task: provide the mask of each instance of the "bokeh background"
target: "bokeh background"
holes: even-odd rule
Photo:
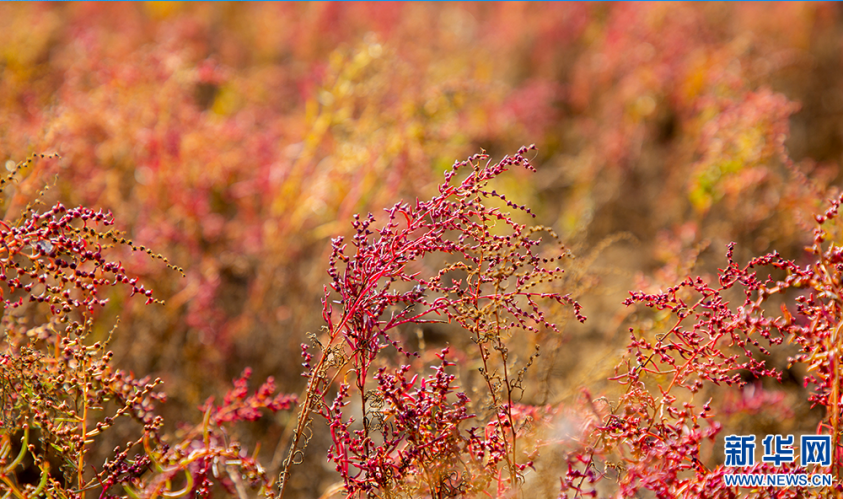
[[[457,160],[485,149],[495,160],[535,142],[538,174],[513,173],[500,181],[500,190],[533,208],[538,222],[553,228],[578,257],[567,282],[590,320],[550,340],[526,403],[560,405],[575,400],[582,386],[601,394],[628,340],[626,325],[637,318],[620,303],[630,290],[670,284],[687,272],[706,273],[723,266],[726,243],[736,241],[738,261],[775,249],[788,258],[799,258],[810,235],[811,214],[840,181],[843,150],[843,9],[839,4],[801,3],[630,4],[600,3],[258,3],[0,3],[0,163],[21,161],[30,153],[57,152],[64,158],[41,164],[12,194],[6,218],[15,217],[16,201],[49,184],[50,195],[67,204],[112,210],[121,229],[185,269],[184,279],[157,262],[126,253],[123,260],[168,304],[143,308],[117,293],[97,319],[102,336],[121,317],[113,348],[117,366],[163,378],[169,401],[161,409],[171,433],[179,433],[179,423],[200,421],[199,407],[210,395],[221,395],[247,365],[258,380],[273,375],[283,393],[301,391],[300,343],[321,325],[320,300],[331,236],[350,233],[350,216],[433,194],[444,170]],[[785,430],[822,417],[807,409],[799,373],[780,387],[731,396],[733,430],[752,418],[754,428]],[[259,441],[262,461],[277,472],[290,412],[241,427],[239,438],[253,447]],[[336,481],[317,436],[308,454],[308,472],[290,483],[294,495],[317,497]],[[466,341],[445,328],[421,332],[428,348]],[[553,485],[535,494],[556,496]]]

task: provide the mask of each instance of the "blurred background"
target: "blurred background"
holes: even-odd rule
[[[797,259],[810,236],[811,215],[839,182],[843,135],[843,6],[830,3],[605,4],[601,3],[262,3],[254,4],[145,2],[141,3],[0,3],[0,163],[20,161],[32,152],[57,152],[64,158],[38,166],[13,194],[6,217],[15,218],[16,198],[49,185],[51,196],[67,204],[112,210],[120,229],[185,269],[185,278],[146,258],[126,254],[123,261],[168,304],[149,308],[115,294],[96,326],[104,337],[119,314],[121,323],[113,345],[116,366],[163,378],[169,400],[161,409],[171,432],[202,417],[197,408],[211,395],[221,395],[246,366],[254,368],[256,381],[274,375],[282,392],[298,393],[303,386],[298,346],[322,326],[320,302],[331,236],[350,233],[350,216],[435,194],[443,173],[453,162],[485,149],[495,160],[535,142],[537,174],[514,172],[499,181],[500,192],[533,208],[539,223],[552,227],[577,256],[567,282],[590,321],[567,326],[562,336],[551,340],[524,403],[559,405],[575,399],[583,385],[601,393],[628,340],[625,324],[636,319],[621,303],[630,290],[672,284],[686,273],[708,273],[725,264],[725,244],[735,240],[737,261],[772,250]],[[798,373],[779,393],[760,395],[762,388],[732,405],[740,415],[762,414],[777,431],[809,415]],[[240,428],[243,443],[260,443],[263,462],[276,472],[290,412]],[[313,466],[291,483],[292,495],[316,497],[337,480],[316,436],[307,459]],[[422,332],[426,347],[460,344],[459,332],[436,329]],[[780,415],[763,405],[787,400]]]

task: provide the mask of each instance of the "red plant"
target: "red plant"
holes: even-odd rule
[[[544,289],[544,283],[558,279],[563,271],[556,263],[565,256],[561,247],[549,257],[540,255],[541,231],[556,239],[552,231],[515,222],[510,214],[488,205],[488,200],[500,200],[507,206],[532,215],[531,210],[486,187],[496,177],[515,165],[534,170],[524,154],[532,148],[522,147],[517,154],[493,164],[484,153],[454,164],[434,198],[411,205],[399,203],[387,210],[388,222],[377,228],[374,217],[355,217],[354,253],[348,257],[343,238],[333,240],[329,271],[332,289],[339,297],[335,302],[326,286],[322,302],[326,331],[322,341],[314,335],[312,347],[322,350],[317,362],[303,345],[308,383],[292,444],[279,482],[281,496],[293,463],[306,445],[312,412],[323,416],[331,425],[334,444],[331,452],[349,495],[370,494],[374,488],[385,494],[396,489],[396,475],[425,477],[425,487],[400,486],[414,493],[436,495],[441,475],[450,475],[413,450],[423,437],[409,435],[374,422],[382,417],[380,406],[387,402],[398,406],[396,418],[406,424],[419,423],[421,409],[407,403],[412,383],[399,382],[379,369],[374,376],[380,385],[373,391],[367,388],[382,349],[391,346],[408,359],[419,355],[408,351],[400,328],[405,325],[437,322],[440,315],[462,327],[476,346],[490,408],[494,410],[479,451],[475,450],[477,437],[460,438],[455,423],[470,418],[465,412],[453,415],[454,421],[437,424],[450,428],[460,445],[451,442],[450,455],[435,459],[444,463],[477,463],[477,453],[488,454],[486,466],[494,469],[499,461],[505,466],[509,481],[499,480],[498,493],[515,486],[528,463],[521,460],[516,448],[518,423],[513,415],[514,394],[520,391],[525,370],[533,362],[533,357],[519,370],[508,357],[508,341],[519,331],[533,331],[538,327],[556,330],[539,305],[542,300],[573,306],[577,319],[584,321],[579,305],[569,296]],[[349,430],[353,421],[342,414],[353,387],[362,412],[361,429]],[[438,254],[457,259],[441,267],[435,274],[425,276],[421,260]],[[444,365],[439,368],[439,415],[450,415],[441,406],[451,389],[444,379]],[[332,385],[336,379],[342,380],[338,394],[330,401]],[[404,455],[400,466],[374,464],[397,460],[397,453]],[[466,470],[458,474],[469,482],[480,480]],[[463,182],[454,182],[461,169],[470,169]],[[375,445],[374,433],[381,432],[384,445]],[[342,310],[334,311],[334,301]],[[465,405],[466,396],[458,398]]]
[[[785,339],[800,346],[800,353],[789,358],[789,365],[802,364],[806,366],[805,386],[812,388],[808,398],[812,405],[824,408],[825,416],[815,433],[832,435],[832,463],[829,471],[818,468],[809,472],[832,472],[838,478],[843,467],[840,394],[843,375],[839,367],[840,327],[843,322],[843,303],[840,292],[839,272],[843,272],[843,249],[838,245],[842,232],[838,214],[843,196],[835,199],[825,213],[816,217],[811,265],[801,266],[773,252],[752,259],[742,267],[733,258],[734,244],[729,245],[726,268],[720,270],[715,284],[701,277],[690,277],[659,293],[632,292],[625,305],[641,304],[659,311],[669,311],[675,322],[660,322],[657,327],[640,330],[630,329],[632,339],[628,355],[614,378],[627,388],[613,409],[601,411],[602,424],[593,427],[594,444],[591,451],[574,457],[581,467],[571,468],[561,487],[582,494],[582,481],[597,482],[604,476],[595,470],[595,458],[616,455],[623,460],[625,473],[620,477],[620,495],[633,497],[643,488],[663,497],[736,497],[739,491],[723,482],[723,475],[732,471],[723,465],[705,465],[703,443],[713,442],[723,428],[710,398],[699,408],[695,395],[720,386],[742,388],[751,380],[772,379],[781,384],[783,370],[775,365],[774,351],[780,350]],[[822,495],[827,492],[796,487],[784,490],[767,487],[765,495]],[[765,463],[744,472],[807,472],[794,465],[777,468]],[[784,294],[795,294],[795,312],[777,298]],[[758,274],[765,267],[785,276],[779,279]],[[728,294],[744,298],[738,307],[731,306]]]
[[[117,330],[116,326],[104,336],[94,328],[94,314],[110,301],[102,293],[111,288],[123,288],[146,299],[146,304],[163,304],[118,261],[107,260],[114,246],[124,246],[164,261],[168,267],[181,272],[164,257],[125,238],[120,232],[109,228],[114,225],[112,214],[83,207],[67,208],[59,202],[44,212],[35,211],[41,200],[34,200],[16,221],[0,221],[0,298],[4,307],[2,347],[0,355],[0,415],[3,432],[0,442],[0,487],[5,494],[17,497],[78,497],[97,489],[102,497],[116,495],[112,487],[119,487],[129,495],[156,496],[211,496],[213,484],[245,494],[244,482],[257,489],[268,488],[266,475],[255,459],[244,455],[240,445],[228,440],[223,425],[258,419],[261,407],[274,412],[288,409],[297,399],[274,394],[275,388],[271,378],[252,396],[247,395],[248,369],[219,407],[207,403],[205,422],[175,441],[164,438],[160,430],[164,423],[156,405],[166,399],[165,393],[155,391],[163,382],[162,378],[139,377],[115,367],[113,351],[106,350]],[[127,419],[142,427],[141,436],[117,447],[99,470],[88,459],[109,430],[127,431]],[[34,156],[0,180],[0,186],[17,179],[18,172],[33,163]],[[29,455],[31,472],[39,479],[34,484],[19,481]],[[181,490],[173,486],[174,477],[184,475],[187,483]],[[20,449],[11,461],[15,435],[21,439]],[[130,449],[139,448],[130,458]]]

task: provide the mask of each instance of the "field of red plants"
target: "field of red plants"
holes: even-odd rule
[[[382,497],[739,498],[843,497],[843,215],[843,7],[822,3],[140,3],[0,3],[0,309],[0,496],[7,498]],[[768,482],[737,484],[751,475]]]

